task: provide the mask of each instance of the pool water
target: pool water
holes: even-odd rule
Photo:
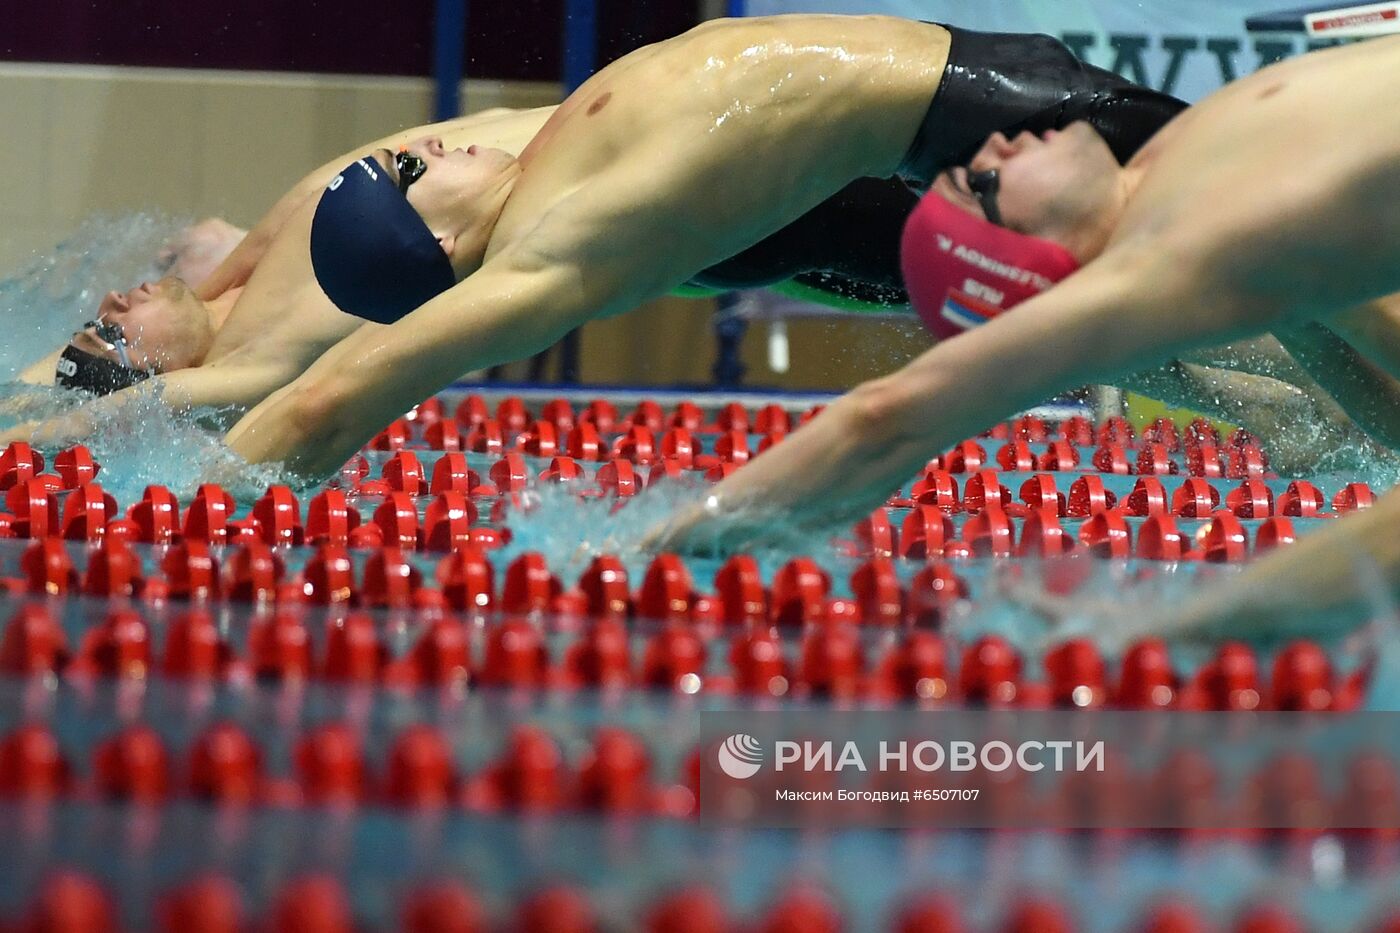
[[[102,468],[95,481],[118,502],[99,533],[48,543],[0,539],[0,834],[0,916],[30,913],[57,870],[76,872],[103,891],[126,929],[152,929],[162,896],[209,873],[234,883],[248,917],[319,903],[296,884],[326,877],[360,929],[394,929],[415,886],[446,877],[465,887],[499,927],[542,885],[571,884],[607,929],[676,929],[641,919],[659,899],[702,885],[734,916],[755,920],[810,881],[823,887],[852,930],[880,930],[901,905],[933,889],[952,894],[972,928],[1125,930],[1161,897],[1175,897],[1222,923],[1253,904],[1273,904],[1320,931],[1360,929],[1400,890],[1393,834],[1293,833],[1200,836],[1136,833],[713,830],[696,822],[692,766],[698,715],[707,710],[773,711],[890,705],[934,711],[959,701],[827,696],[803,682],[802,645],[852,624],[872,665],[920,629],[942,638],[952,659],[986,636],[1002,638],[1024,659],[1027,682],[1042,679],[1044,654],[1071,634],[1089,639],[1116,670],[1122,622],[1236,572],[1238,563],[1119,558],[998,556],[974,556],[999,544],[967,532],[977,516],[951,509],[948,540],[975,554],[935,561],[968,591],[929,616],[882,626],[861,619],[855,574],[881,560],[881,547],[847,527],[782,529],[750,551],[770,600],[781,576],[815,568],[795,620],[771,626],[790,668],[782,690],[752,696],[735,687],[734,639],[769,626],[725,624],[721,574],[733,555],[684,557],[681,606],[667,619],[648,614],[639,592],[665,562],[641,546],[644,533],[709,487],[700,470],[670,478],[632,498],[591,494],[600,462],[579,460],[580,478],[564,485],[541,481],[553,458],[521,456],[528,487],[515,495],[475,497],[480,549],[470,549],[495,575],[487,606],[447,606],[439,573],[450,556],[421,547],[382,553],[387,477],[403,474],[408,451],[425,481],[445,455],[425,442],[426,408],[405,428],[401,451],[366,449],[362,469],[295,491],[299,522],[325,488],[338,489],[374,533],[337,545],[266,548],[247,522],[220,527],[211,547],[131,540],[133,524],[113,524],[155,484],[173,492],[187,511],[199,483],[231,462],[215,430],[145,400],[118,410],[87,446]],[[75,242],[0,289],[19,336],[4,349],[11,369],[62,341],[96,303],[97,280],[132,281],[170,225],[148,217],[89,225]],[[601,781],[644,791],[645,806],[626,806],[586,797],[535,814],[487,804],[493,764],[530,728],[546,734],[570,789],[606,759]],[[602,556],[617,557],[635,604],[616,624],[628,677],[608,685],[577,680],[577,657],[601,631],[577,585]],[[1400,710],[1398,640],[1385,628],[1322,643],[1335,687],[1372,666],[1362,703],[1373,710]],[[1074,446],[1081,466],[1056,473],[997,468],[1008,437],[974,439],[1014,506],[1037,475],[1066,497],[1087,476],[1124,505],[1142,477],[1091,470],[1098,444]],[[1393,479],[1384,463],[1368,471],[1306,477],[1323,496],[1320,513],[1286,516],[1298,536],[1337,519],[1333,496],[1355,481],[1383,490]],[[1085,612],[1055,630],[1017,594],[1053,587],[1071,594]],[[1188,482],[1203,480],[1225,507],[1243,479],[1189,476],[1184,453],[1172,452],[1175,471],[1157,477],[1169,505]],[[351,629],[373,641],[367,673],[347,675],[329,657]],[[1053,901],[1069,926],[998,924],[1031,897]],[[273,469],[243,473],[248,488],[224,519],[245,519],[263,487],[291,479]],[[1171,645],[1171,664],[1185,679],[1211,662],[1213,647]],[[928,560],[894,557],[888,565],[905,597],[919,589]],[[897,537],[916,506],[911,478],[883,510]],[[1214,508],[1173,518],[1187,545],[1200,551]],[[96,570],[128,552],[138,568],[123,594]],[[199,565],[225,596],[192,600],[178,590]],[[544,573],[538,596],[508,607],[512,574]],[[665,654],[677,632],[702,648],[675,677]],[[269,556],[257,598],[232,592],[250,562]],[[344,559],[344,593],[311,581],[313,567]],[[505,451],[465,454],[466,465],[488,483]],[[50,391],[9,392],[41,411],[72,404]],[[1264,518],[1238,518],[1245,552],[1256,551]],[[171,660],[179,637],[209,649],[201,663]],[[315,788],[341,780],[360,789],[350,799],[318,799]],[[1256,481],[1280,504],[1294,479],[1263,475]],[[435,495],[412,495],[406,508],[421,528]],[[457,388],[438,399],[449,420],[474,389]],[[1075,541],[1093,518],[1066,513],[1057,523]],[[696,431],[697,455],[715,455],[720,433]],[[1279,656],[1280,645],[1253,646],[1262,672]],[[1144,537],[1145,516],[1121,516],[1132,542]],[[1378,589],[1375,615],[1393,626],[1394,608]],[[982,468],[953,473],[961,497]],[[348,735],[354,750],[334,759],[331,739]],[[708,423],[726,399],[697,399]],[[71,489],[52,492],[65,526]],[[504,631],[539,648],[514,655]],[[496,393],[474,407],[492,412],[510,393]],[[645,760],[633,770],[616,762],[631,750]],[[1023,540],[1026,515],[1014,515],[1015,541]]]

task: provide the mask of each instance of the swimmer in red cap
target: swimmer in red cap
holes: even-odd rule
[[[1400,448],[1400,240],[1400,119],[1382,119],[1400,98],[1400,36],[1311,53],[1270,67],[1221,89],[1164,129],[1123,168],[1087,127],[1051,136],[991,141],[966,168],[945,176],[908,228],[906,264],[922,315],[942,333],[958,332],[891,376],[860,386],[776,447],[718,485],[703,512],[684,516],[665,538],[703,540],[731,523],[762,528],[762,513],[777,510],[793,520],[831,522],[864,515],[939,450],[1057,392],[1088,383],[1110,382],[1203,346],[1272,331],[1385,447]],[[1083,266],[1045,291],[1041,287],[1078,264]]]

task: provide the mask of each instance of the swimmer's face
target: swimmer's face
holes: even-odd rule
[[[408,186],[406,198],[437,237],[443,239],[479,224],[487,214],[493,219],[499,211],[503,195],[520,171],[516,158],[504,150],[475,146],[447,149],[439,136],[429,136],[408,144],[405,151],[423,160],[425,167],[421,175]],[[392,154],[387,149],[374,152],[374,159],[388,171],[395,182],[399,182],[399,174]]]
[[[166,372],[198,364],[207,351],[213,337],[207,310],[181,279],[169,275],[153,284],[146,282],[126,292],[109,292],[100,302],[97,315],[100,320],[121,325],[128,343],[128,356],[133,367]],[[108,350],[87,331],[78,348],[121,362],[116,351]]]
[[[1050,130],[1040,137],[1027,132],[1010,139],[999,133],[993,134],[966,167],[947,171],[935,181],[933,188],[953,204],[983,218],[985,213],[968,184],[968,172],[998,171],[999,180],[998,202],[1004,226],[1015,231],[1058,240],[1108,204],[1119,172],[1119,165],[1103,139],[1088,123],[1078,122],[1060,131]]]

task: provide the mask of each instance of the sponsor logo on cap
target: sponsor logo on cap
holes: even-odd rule
[[[1322,32],[1335,29],[1380,23],[1397,19],[1400,15],[1400,11],[1393,9],[1375,10],[1369,12],[1315,19],[1310,24],[1313,32]]]
[[[962,244],[957,244],[952,251],[953,255],[960,260],[977,268],[1018,284],[1030,284],[1042,291],[1049,289],[1053,284],[1050,279],[1036,272],[994,259]]]

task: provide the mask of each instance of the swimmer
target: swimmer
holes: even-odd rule
[[[1312,364],[1309,371],[1387,447],[1400,447],[1400,260],[1400,120],[1380,118],[1400,95],[1400,38],[1380,38],[1287,60],[1227,86],[1167,126],[1123,168],[1087,123],[1041,136],[992,137],[966,168],[944,174],[913,216],[905,237],[906,272],[917,309],[934,326],[957,337],[943,340],[897,373],[859,386],[779,445],[716,486],[705,510],[681,517],[661,541],[705,540],[745,510],[780,511],[797,521],[840,520],[864,514],[936,453],[984,427],[1072,386],[1114,380],[1197,347],[1272,331]],[[1025,302],[1004,314],[993,293]]]
[[[520,156],[476,146],[440,155],[374,153],[347,167],[322,197],[310,242],[320,283],[342,309],[390,326],[358,332],[327,353],[303,377],[256,408],[228,435],[231,446],[251,461],[279,460],[308,475],[328,475],[382,426],[463,372],[537,352],[586,320],[621,313],[689,281],[717,285],[762,284],[789,272],[768,267],[725,276],[726,264],[819,207],[856,179],[899,176],[920,187],[972,153],[990,130],[1043,130],[1089,119],[1125,158],[1183,107],[1179,102],[1084,65],[1050,37],[979,34],[891,17],[793,16],[714,21],[619,59],[588,80],[564,103]],[[489,186],[486,197],[464,198],[461,191]]]
[[[363,323],[331,308],[315,284],[306,255],[307,225],[288,221],[314,210],[314,198],[352,154],[313,170],[286,194],[251,231],[246,232],[213,218],[180,231],[163,249],[156,262],[168,273],[160,281],[104,296],[90,324],[65,346],[23,370],[19,379],[35,385],[56,384],[102,397],[136,387],[147,390],[160,385],[162,401],[177,411],[196,407],[246,409],[296,377],[322,352]],[[822,241],[845,242],[868,252],[873,242],[885,245],[873,279],[850,278],[839,268],[804,262],[803,268],[821,268],[821,279],[800,287],[805,298],[844,303],[863,295],[873,300],[907,301],[902,292],[879,291],[898,279],[898,235],[917,198],[899,181],[895,198],[884,180],[863,178],[735,263],[750,269],[765,266],[769,279],[795,271],[798,257],[824,255],[812,242],[826,225],[832,225]],[[556,108],[521,111],[499,108],[405,132],[368,144],[368,148],[411,149],[424,152],[475,142],[519,153]],[[82,440],[124,395],[42,422],[25,423],[0,431],[0,442],[23,440],[51,447]],[[7,409],[22,416],[36,401],[18,400]],[[264,259],[268,267],[244,294],[243,289]]]

